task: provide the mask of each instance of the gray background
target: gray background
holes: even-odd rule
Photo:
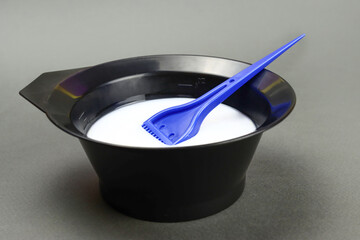
[[[0,239],[360,239],[360,233],[360,160],[360,107],[358,67],[360,58],[359,1],[312,0],[294,1],[279,0],[271,1],[126,1],[40,1],[0,0],[0,235]],[[184,53],[210,55],[253,62],[303,33],[308,34],[304,39],[268,67],[291,83],[297,94],[297,105],[294,111],[284,122],[264,134],[248,172],[247,185],[243,196],[231,207],[211,217],[183,223],[155,223],[137,220],[118,213],[106,205],[99,196],[97,178],[77,139],[65,134],[50,123],[44,114],[18,95],[18,91],[44,72],[89,66],[108,61],[135,56],[168,53]]]

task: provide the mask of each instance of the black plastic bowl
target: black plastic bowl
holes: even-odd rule
[[[257,130],[251,134],[225,141],[203,145],[172,148],[150,148],[132,147],[109,144],[90,139],[86,135],[88,129],[96,120],[106,113],[124,104],[136,101],[172,97],[189,97],[196,98],[249,65],[247,63],[215,57],[186,55],[160,55],[132,58],[110,62],[87,68],[44,73],[21,91],[20,94],[44,112],[57,127],[79,139],[100,180],[100,188],[102,196],[106,202],[123,213],[138,218],[152,221],[169,222],[183,221],[205,217],[225,209],[239,198],[244,189],[246,172],[263,132],[282,121],[292,110],[295,104],[295,93],[289,84],[279,76],[267,70],[261,72],[224,102],[249,116],[257,126]]]

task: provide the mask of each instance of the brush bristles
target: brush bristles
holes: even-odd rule
[[[157,136],[145,123],[141,126],[154,137],[163,143],[166,144],[159,136]]]

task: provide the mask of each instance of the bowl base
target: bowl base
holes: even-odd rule
[[[142,220],[158,222],[177,222],[193,220],[203,218],[217,213],[225,209],[230,206],[240,197],[244,190],[245,186],[245,176],[244,179],[235,187],[230,191],[225,194],[213,199],[199,203],[192,204],[190,203],[184,203],[158,204],[151,203],[144,201],[144,197],[138,196],[129,196],[128,192],[115,191],[115,190],[109,188],[100,182],[100,189],[102,197],[106,203],[123,214]]]

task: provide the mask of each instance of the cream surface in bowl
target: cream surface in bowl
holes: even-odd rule
[[[256,126],[249,117],[234,108],[224,104],[217,106],[205,119],[201,126],[200,130],[197,135],[190,139],[179,144],[171,146],[163,144],[143,129],[141,126],[144,121],[159,111],[169,107],[174,106],[188,102],[192,100],[191,98],[165,98],[138,102],[122,106],[108,113],[99,119],[92,125],[88,131],[87,136],[92,139],[108,143],[125,146],[138,147],[170,147],[191,146],[200,145],[218,142],[235,138],[248,134],[256,130]]]

